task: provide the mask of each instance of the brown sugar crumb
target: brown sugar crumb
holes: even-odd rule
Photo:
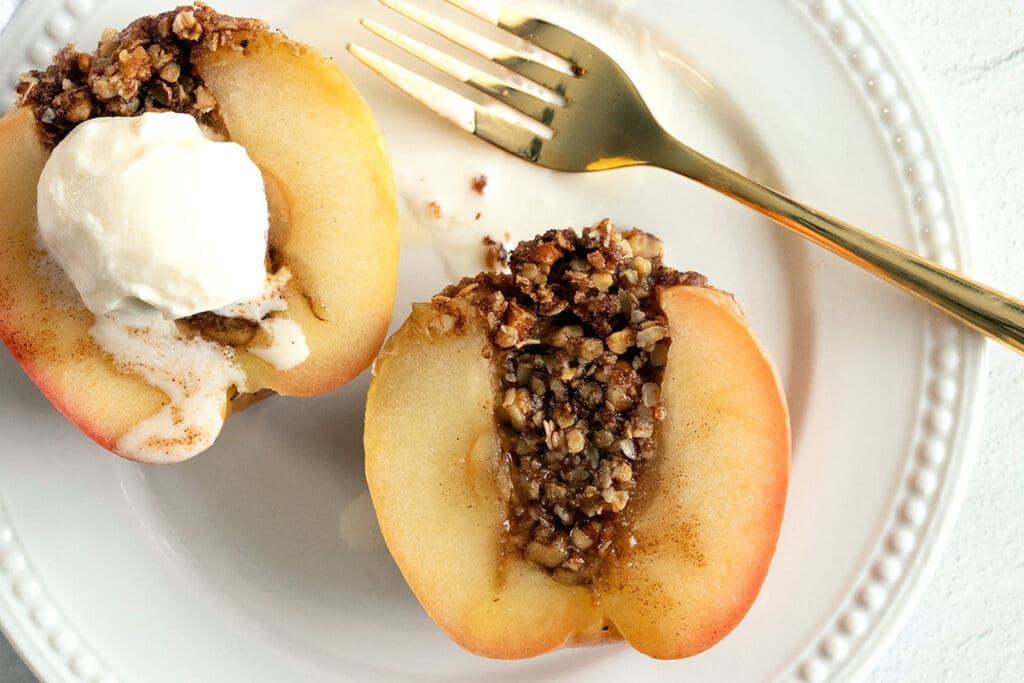
[[[485,258],[487,270],[492,271],[497,271],[507,269],[509,264],[509,253],[505,244],[494,239],[489,236],[485,236],[482,241],[485,248]]]
[[[469,298],[487,320],[492,344],[485,351],[499,368],[499,392],[495,410],[512,481],[506,522],[505,552],[522,556],[549,570],[555,579],[570,584],[590,583],[606,558],[615,554],[620,531],[629,523],[624,511],[636,489],[637,478],[654,455],[654,430],[665,415],[660,386],[670,340],[668,323],[656,300],[655,288],[660,285],[706,285],[703,275],[677,272],[663,265],[661,241],[636,229],[620,235],[607,220],[577,233],[571,230],[553,230],[517,246],[509,256],[510,273],[484,273],[445,290],[432,305],[449,306],[454,297]]]
[[[243,318],[226,317],[212,312],[203,312],[188,317],[183,321],[187,328],[196,333],[205,339],[227,346],[244,347],[251,342],[259,329],[259,323]]]
[[[439,220],[443,217],[443,213],[440,204],[436,200],[428,203],[428,208],[430,212],[431,217],[435,220]]]
[[[202,124],[217,129],[221,124],[215,98],[204,86],[192,68],[194,50],[244,49],[255,36],[268,29],[261,20],[237,18],[219,14],[202,3],[181,6],[168,12],[138,19],[119,32],[112,29],[104,31],[94,53],[78,52],[73,44],[64,47],[55,55],[53,64],[42,71],[34,70],[23,74],[17,87],[18,105],[33,106],[45,142],[52,148],[77,125],[91,118],[105,116],[130,116],[152,111],[171,111],[191,114]]]
[[[473,178],[471,185],[472,190],[478,194],[484,195],[486,187],[487,187],[488,179],[486,175],[482,174]]]

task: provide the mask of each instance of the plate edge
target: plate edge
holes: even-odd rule
[[[925,339],[924,399],[919,407],[917,437],[913,442],[902,496],[898,497],[873,553],[851,591],[822,632],[779,679],[787,681],[862,680],[891,645],[927,587],[948,542],[965,497],[983,423],[989,347],[984,339],[936,313]],[[890,150],[897,167],[917,170],[912,162],[934,163],[932,180],[917,187],[907,173],[902,176],[904,190],[920,190],[920,194],[910,198],[926,256],[969,272],[974,270],[970,228],[974,223],[974,208],[954,163],[958,156],[936,100],[908,49],[880,19],[881,11],[871,3],[858,0],[794,0],[816,24],[869,102],[877,105],[876,117],[884,132],[891,133]],[[943,430],[945,409],[933,391],[939,381],[948,379],[951,369],[958,370],[953,423]],[[932,448],[920,434],[932,432],[952,445]],[[914,540],[909,550],[900,550],[899,534],[909,526]],[[936,462],[926,454],[938,450],[949,455]],[[925,466],[941,466],[939,481]],[[937,229],[948,213],[953,219]],[[864,627],[864,613],[873,613]],[[895,578],[887,573],[895,566]]]

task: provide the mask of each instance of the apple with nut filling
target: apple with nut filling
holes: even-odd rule
[[[43,271],[45,257],[36,240],[36,185],[53,145],[82,121],[100,116],[132,116],[149,110],[192,113],[207,131],[242,145],[263,174],[269,207],[268,270],[286,267],[292,273],[282,293],[288,309],[272,314],[298,323],[309,349],[308,359],[282,371],[253,352],[252,326],[208,313],[178,322],[179,327],[224,347],[246,378],[245,387],[220,386],[219,408],[223,416],[270,392],[292,395],[317,395],[348,381],[369,365],[383,341],[389,321],[397,277],[398,229],[393,177],[379,129],[363,99],[339,68],[314,50],[268,30],[263,22],[222,16],[202,4],[138,20],[120,33],[105,32],[95,53],[80,53],[65,47],[48,70],[27,75],[19,89],[20,105],[0,121],[0,274],[0,334],[25,371],[63,414],[101,445],[118,453],[123,436],[169,403],[166,393],[114,361],[90,334],[95,318],[79,301],[71,301]]]
[[[367,481],[385,540],[405,578],[429,615],[459,644],[477,654],[501,658],[526,658],[568,645],[620,639],[656,658],[687,657],[710,647],[736,626],[757,596],[776,546],[787,489],[790,440],[787,408],[776,370],[732,296],[710,286],[697,274],[675,272],[660,265],[660,242],[635,230],[621,237],[606,223],[577,234],[554,230],[514,250],[509,274],[484,274],[447,289],[429,304],[418,304],[378,357],[367,403],[365,437]]]

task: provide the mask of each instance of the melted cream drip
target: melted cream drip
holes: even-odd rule
[[[263,292],[260,297],[235,303],[211,312],[224,317],[235,318],[241,318],[255,322],[259,322],[266,316],[273,312],[287,310],[287,303],[283,297],[284,288],[292,276],[291,271],[286,267],[282,267],[276,272],[268,276]]]
[[[116,448],[120,454],[143,462],[168,463],[187,459],[212,445],[224,423],[228,387],[234,386],[245,392],[246,375],[235,363],[233,350],[202,338],[187,338],[173,321],[166,321],[157,310],[144,315],[117,313],[97,316],[90,333],[103,349],[112,354],[116,365],[123,371],[140,374],[147,383],[163,391],[169,401],[160,411],[139,423],[118,441]]]
[[[234,349],[183,331],[175,321],[166,321],[159,310],[141,306],[134,309],[97,316],[90,333],[98,344],[113,357],[114,362],[122,371],[137,374],[167,395],[169,401],[160,411],[139,423],[120,439],[115,449],[123,455],[143,462],[170,463],[188,459],[211,446],[223,426],[230,387],[240,392],[248,392],[246,372],[236,363]],[[246,319],[257,323],[271,340],[270,347],[248,350],[281,370],[291,369],[306,359],[309,350],[301,327],[295,321],[267,316],[288,308],[282,293],[292,274],[286,267],[268,277],[262,296],[213,311],[218,315]]]
[[[283,371],[288,370],[302,363],[309,355],[309,350],[302,327],[295,321],[283,318],[269,318],[260,322],[261,328],[267,332],[273,340],[271,346],[264,348],[252,348],[249,352],[274,366],[278,370]]]
[[[249,349],[250,353],[266,361],[280,371],[292,369],[304,361],[309,355],[309,350],[302,327],[294,321],[282,318],[268,317],[273,312],[286,310],[288,306],[283,296],[284,287],[291,277],[291,271],[284,267],[269,277],[263,294],[260,298],[235,304],[215,311],[219,315],[246,319],[258,323],[263,331],[272,341],[269,347]]]

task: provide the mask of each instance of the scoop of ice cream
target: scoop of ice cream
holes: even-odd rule
[[[147,113],[137,117],[108,117],[91,119],[76,127],[53,151],[41,175],[37,189],[39,231],[44,246],[70,278],[88,308],[96,314],[138,307],[140,301],[161,311],[167,319],[184,317],[261,295],[266,281],[265,257],[267,245],[268,207],[261,173],[239,144],[207,140],[192,116],[175,113]]]

